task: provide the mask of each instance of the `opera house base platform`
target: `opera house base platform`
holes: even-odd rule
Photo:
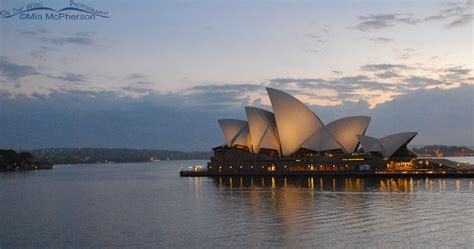
[[[406,157],[390,158],[384,158],[377,154],[365,153],[335,154],[312,154],[307,151],[302,151],[298,154],[287,157],[281,157],[264,154],[256,154],[240,149],[223,146],[214,148],[214,155],[211,159],[206,168],[199,166],[180,171],[180,176],[185,177],[242,176],[313,176],[350,177],[354,176],[361,177],[456,177],[474,178],[474,170],[470,168],[471,165],[458,163],[447,159],[417,158],[405,153],[400,153]]]
[[[181,177],[203,177],[234,176],[308,176],[315,176],[322,177],[326,176],[331,177],[388,177],[386,178],[395,177],[411,177],[416,178],[425,177],[448,178],[474,178],[474,170],[379,170],[357,171],[350,170],[344,171],[291,171],[269,172],[232,172],[220,173],[208,171],[200,171],[184,170],[179,172]]]

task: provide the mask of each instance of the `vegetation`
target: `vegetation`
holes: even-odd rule
[[[49,161],[55,164],[68,164],[91,163],[123,162],[142,162],[158,160],[178,160],[201,159],[209,159],[212,153],[210,152],[185,152],[179,151],[157,150],[133,149],[121,149],[99,148],[50,148],[46,149],[36,149],[29,152],[41,160]]]
[[[0,171],[28,170],[37,169],[44,169],[51,168],[52,165],[48,163],[41,163],[34,158],[32,154],[25,152],[18,153],[13,150],[6,150],[0,149]]]

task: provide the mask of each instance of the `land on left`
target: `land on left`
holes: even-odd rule
[[[6,150],[0,149],[0,171],[9,171],[30,170],[47,169],[51,169],[53,165],[51,162],[37,160],[31,153],[26,152],[22,152],[18,153],[13,150]]]

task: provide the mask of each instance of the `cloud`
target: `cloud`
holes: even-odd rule
[[[441,85],[445,83],[444,81],[434,79],[426,77],[415,76],[411,76],[403,80],[407,83],[412,87],[419,87],[432,86]]]
[[[454,28],[468,24],[469,22],[473,20],[472,5],[472,1],[466,1],[464,2],[452,2],[447,4],[445,8],[441,10],[438,14],[429,16],[424,18],[425,21],[435,21],[446,20],[450,21],[444,27],[448,29]]]
[[[45,46],[40,46],[39,48],[35,49],[33,49],[30,53],[30,55],[34,58],[38,59],[42,59],[46,57],[47,57],[48,53],[49,52],[53,51],[57,51],[59,49]]]
[[[366,71],[373,71],[392,70],[404,70],[413,69],[413,68],[406,65],[398,64],[369,64],[361,67],[361,70]]]
[[[47,42],[49,42],[53,44],[62,46],[65,45],[69,44],[76,45],[86,45],[86,46],[94,44],[95,40],[93,38],[89,37],[70,36],[68,37],[48,38],[43,38],[40,40]]]
[[[457,66],[440,69],[436,69],[424,67],[422,65],[414,66],[407,65],[403,64],[368,64],[359,68],[363,71],[369,72],[373,72],[376,77],[384,79],[395,78],[405,78],[405,82],[409,83],[413,82],[415,86],[416,85],[420,85],[420,80],[424,79],[423,82],[430,82],[436,85],[445,84],[450,84],[456,82],[467,82],[467,78],[471,75],[472,69],[461,67],[463,66]],[[424,71],[431,76],[427,77],[418,75],[407,75],[408,72],[416,72],[418,71]],[[409,49],[404,49],[409,52]],[[435,79],[436,76],[439,79]],[[430,80],[426,79],[430,78]]]
[[[235,116],[244,115],[244,113],[227,112],[223,113],[218,110],[214,112],[204,111],[200,108],[183,104],[188,98],[183,96],[152,94],[137,98],[124,97],[113,92],[70,91],[66,92],[53,92],[48,96],[37,95],[33,97],[19,96],[12,98],[5,95],[0,95],[0,104],[2,108],[2,121],[0,125],[0,147],[19,148],[31,148],[63,146],[68,147],[84,146],[101,147],[122,147],[190,150],[210,150],[213,146],[221,144],[221,136],[216,120],[224,115]]]
[[[19,34],[37,39],[44,42],[62,46],[70,44],[75,45],[83,45],[88,46],[93,45],[96,41],[94,38],[92,33],[86,32],[76,32],[72,34],[67,36],[55,34],[55,33],[48,31],[44,29],[39,29],[37,30],[29,30],[19,31]]]
[[[387,43],[392,42],[396,39],[381,37],[376,37],[372,38],[368,38],[368,40],[378,43]]]
[[[124,86],[126,87],[122,87],[121,89],[128,92],[132,92],[140,94],[147,94],[151,92],[153,90],[150,88],[148,88],[140,86]]]
[[[374,74],[379,78],[383,79],[396,78],[400,77],[401,75],[397,73],[389,71],[387,71],[383,72]]]
[[[321,52],[321,46],[328,41],[330,31],[329,26],[323,26],[325,27],[320,27],[314,30],[314,28],[311,33],[304,34],[305,37],[309,38],[309,45],[305,45],[305,50],[312,53],[317,53]],[[317,48],[314,47],[317,46]]]
[[[439,14],[422,17],[414,17],[410,14],[372,14],[358,17],[359,23],[354,27],[357,29],[364,32],[378,30],[393,27],[399,24],[417,25],[423,22],[440,21],[445,21],[449,22],[445,26],[446,29],[450,29],[469,24],[474,18],[472,11],[473,6],[472,1],[469,0],[464,2],[452,2],[447,4],[445,8],[440,10]],[[375,37],[374,42],[385,42],[382,40],[377,40]]]
[[[452,68],[448,68],[441,71],[448,72],[453,74],[462,75],[468,75],[471,71],[472,73],[472,69],[467,69],[460,67],[450,67]]]
[[[52,33],[51,32],[43,28],[38,28],[40,29],[32,30],[18,30],[19,34],[32,37],[43,37],[48,35]]]
[[[468,69],[458,66],[456,67],[452,67],[444,69],[442,69],[437,71],[441,73],[441,78],[447,80],[459,80],[464,78],[465,77],[469,76],[472,71],[472,69]]]
[[[474,145],[474,117],[474,109],[472,103],[474,103],[474,86],[464,84],[459,87],[447,90],[436,88],[429,90],[419,90],[394,98],[393,100],[377,106],[373,111],[373,119],[368,131],[371,134],[379,136],[401,131],[419,131],[419,134],[411,144],[439,144],[466,145],[470,146]]]
[[[36,50],[34,50],[30,52],[30,54],[33,58],[42,59],[46,57],[47,55],[46,51],[38,49]]]
[[[8,58],[4,56],[0,56],[0,75],[3,76],[8,79],[13,80],[17,80],[21,78],[36,75],[40,74],[39,73],[35,67],[30,66],[26,65],[22,65],[11,62]]]
[[[440,88],[444,89],[456,87],[463,83],[474,83],[470,78],[472,70],[460,66],[441,69],[426,68],[421,65],[413,65],[383,63],[379,64],[368,64],[361,67],[361,71],[373,74],[373,75],[362,74],[353,76],[339,77],[327,79],[317,78],[279,78],[269,80],[268,85],[272,87],[280,88],[298,96],[303,97],[309,103],[314,103],[319,105],[334,106],[345,102],[356,102],[362,100],[368,101],[371,108],[389,101],[399,95],[403,95],[421,89],[425,89]]]
[[[257,98],[265,94],[265,90],[264,86],[256,84],[211,84],[207,85],[200,85],[189,88],[176,94],[180,97],[186,97],[181,104],[196,106],[206,110],[212,110],[216,109],[227,110],[234,110],[241,107],[243,105],[247,105],[257,100]]]
[[[198,106],[205,111],[220,109],[225,110],[236,110],[243,104],[270,104],[263,86],[268,86],[282,89],[298,96],[308,103],[323,106],[335,106],[347,102],[355,103],[361,100],[366,101],[371,108],[388,101],[397,96],[420,89],[441,88],[453,88],[462,83],[473,83],[467,78],[472,77],[471,69],[459,66],[437,69],[425,67],[421,65],[380,63],[360,66],[360,74],[350,75],[343,75],[341,71],[333,70],[334,77],[320,78],[279,78],[269,79],[261,83],[234,84],[225,82],[220,82],[196,85],[192,87],[166,93],[176,98],[187,97],[182,99],[180,106]],[[23,82],[29,86],[16,91],[12,84],[0,88],[11,92],[15,95],[24,92],[30,93],[39,92],[43,94],[56,90],[64,92],[72,90],[104,90],[87,83],[88,79],[84,74],[73,72],[66,72],[60,75],[54,75],[40,72],[36,70],[37,80],[50,80],[50,89],[41,88],[41,85],[30,82]],[[159,93],[156,85],[151,83],[145,74],[132,73],[121,77],[119,83],[107,90],[115,92],[120,95],[136,98]]]
[[[134,73],[136,74],[130,74],[125,77],[126,80],[132,80],[141,79],[145,79],[146,77],[146,75],[140,74]]]
[[[323,35],[315,33],[310,33],[312,34],[308,34],[307,37],[308,37],[315,41],[320,43],[324,43],[325,42],[327,38],[325,34]]]
[[[234,96],[238,90],[245,96],[245,91],[265,93],[264,85],[232,85],[219,87],[215,92],[213,86],[201,86],[183,94],[165,94],[153,93],[137,98],[124,97],[115,92],[105,91],[83,91],[53,92],[48,96],[36,95],[32,97],[20,96],[13,98],[6,93],[0,94],[0,105],[3,109],[0,125],[0,147],[19,148],[70,147],[116,147],[194,150],[208,150],[224,141],[216,121],[220,118],[245,118],[244,106],[248,104],[248,99]],[[325,123],[342,117],[352,115],[368,115],[373,117],[367,135],[382,136],[395,132],[406,131],[421,131],[412,144],[444,144],[473,145],[473,107],[474,85],[462,85],[458,88],[446,90],[439,89],[421,90],[394,97],[392,101],[377,105],[374,109],[369,108],[369,104],[363,100],[356,102],[344,102],[335,106],[309,105]],[[214,105],[206,109],[201,105],[193,105],[202,96],[217,98],[219,94],[224,95],[214,100]],[[218,101],[241,98],[242,102],[236,104],[238,108],[221,109]],[[268,104],[263,104],[257,100],[258,105],[268,110],[272,110]],[[207,95],[200,95],[201,91],[209,91]]]
[[[130,95],[136,97],[140,97],[146,95],[157,93],[159,93],[152,87],[152,83],[145,81],[137,81],[122,87],[120,89],[126,93],[126,95]],[[141,79],[141,77],[140,77],[136,79]]]
[[[315,41],[321,43],[323,43],[327,41],[330,31],[328,26],[324,26],[319,28],[315,31],[311,33],[308,33],[306,36]]]
[[[56,79],[64,81],[75,82],[84,82],[85,80],[85,75],[81,74],[72,73],[68,72],[69,73],[65,73],[62,75],[58,76],[48,75],[48,77],[52,79]]]
[[[407,24],[412,25],[417,24],[421,22],[421,20],[417,18],[412,18],[411,15],[391,14],[379,14],[375,15],[360,16],[357,18],[361,21],[354,27],[361,31],[366,31],[377,30],[395,26],[397,24]]]
[[[460,26],[462,26],[469,23],[473,20],[474,16],[471,12],[470,14],[464,14],[460,16],[454,20],[452,21],[447,25],[446,24],[446,28],[451,29],[449,28],[454,28]]]
[[[35,82],[36,81],[48,79],[52,84],[51,80],[56,80],[68,82],[73,83],[82,83],[86,81],[86,78],[84,74],[67,72],[60,75],[53,75],[45,73],[40,70],[36,67],[31,66],[27,65],[23,65],[13,62],[4,56],[0,56],[0,80],[2,77],[13,82],[6,82],[3,87],[8,89],[8,86],[12,86],[16,89],[18,89],[22,86],[38,86],[38,84],[31,84],[31,80],[23,80],[20,85],[17,81],[26,77],[36,76],[34,78]],[[34,87],[27,87],[29,92],[33,93],[36,91],[41,89],[44,94],[45,88],[40,86],[36,88]]]
[[[328,80],[322,79],[310,79],[280,78],[269,80],[269,86],[285,90],[298,96],[307,96],[306,101],[310,103],[314,103],[319,105],[332,106],[340,104],[344,102],[357,102],[361,99],[368,100],[373,107],[377,103],[373,100],[382,101],[381,97],[384,93],[386,97],[385,101],[395,94],[395,86],[393,85],[375,81],[364,75],[342,77]]]

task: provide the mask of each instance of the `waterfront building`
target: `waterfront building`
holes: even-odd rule
[[[417,166],[412,162],[416,159],[415,154],[407,150],[407,144],[416,136],[418,132],[406,132],[389,135],[378,139],[365,134],[369,126],[371,118],[367,116],[357,116],[343,117],[327,124],[323,123],[317,115],[309,107],[293,96],[285,92],[271,88],[267,88],[273,112],[254,107],[245,107],[247,120],[227,119],[217,120],[225,138],[225,143],[213,149],[214,155],[208,165],[208,170],[212,172],[256,172],[279,171],[336,171],[384,169],[402,167],[406,168]]]

